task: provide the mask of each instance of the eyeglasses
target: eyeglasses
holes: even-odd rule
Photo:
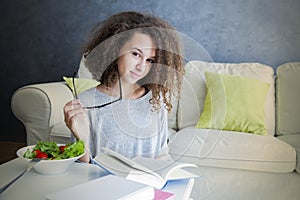
[[[117,102],[121,100],[122,100],[122,88],[120,78],[119,72],[118,72],[119,88],[120,97],[117,99],[110,102],[105,103],[101,105],[95,106],[89,106],[83,108],[85,109],[94,109],[101,108],[106,106]],[[78,99],[78,96],[75,84],[75,79],[77,74],[76,71],[73,75],[72,79],[74,94],[75,98]]]

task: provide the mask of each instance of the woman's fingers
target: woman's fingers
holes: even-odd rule
[[[76,99],[74,100],[73,100],[67,103],[64,107],[64,111],[65,113],[71,110],[82,108],[82,103],[81,105],[80,100]]]
[[[77,100],[73,100],[67,103],[64,107],[64,111],[65,121],[66,123],[69,122],[69,121],[72,117],[78,113],[82,112],[82,106],[79,100],[75,99]]]
[[[75,99],[67,103],[64,108],[64,119],[67,126],[70,129],[74,132],[77,132],[76,129],[78,126],[77,122],[78,123],[82,121],[86,121],[87,119],[86,111],[83,107],[79,100]]]

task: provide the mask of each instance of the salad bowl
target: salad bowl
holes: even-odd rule
[[[43,159],[41,160],[33,166],[33,169],[39,173],[41,174],[48,175],[52,175],[61,174],[67,171],[70,166],[77,160],[85,154],[85,152],[81,153],[83,154],[77,156],[63,159],[57,159],[59,160],[53,159]],[[28,161],[28,163],[34,159],[26,158],[24,156],[25,152],[29,150],[30,151],[32,151],[34,149],[35,145],[29,145],[31,146],[26,146],[19,149],[16,153],[19,158],[23,159]],[[59,145],[57,146],[61,146],[63,145]]]

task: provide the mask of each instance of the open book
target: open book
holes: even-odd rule
[[[184,179],[197,177],[198,176],[182,168],[189,167],[197,167],[197,165],[189,163],[183,163],[177,162],[170,160],[161,160],[149,158],[141,157],[136,157],[132,159],[129,159],[109,149],[105,148],[105,153],[101,153],[97,155],[94,159],[95,162],[103,168],[113,174],[119,176],[148,185],[152,186],[158,189],[162,189],[166,183],[170,180]]]

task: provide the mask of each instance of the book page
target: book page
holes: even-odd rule
[[[94,159],[95,162],[99,165],[104,168],[112,174],[123,177],[125,177],[129,174],[132,169],[130,166],[125,164],[121,162],[115,158],[107,155],[103,153],[99,153]]]
[[[146,176],[152,176],[156,177],[156,179],[162,180],[163,178],[158,174],[153,171],[146,168],[142,166],[136,167],[139,164],[134,164],[135,167],[132,167],[132,165],[126,161],[122,160],[115,156],[119,156],[119,154],[113,155],[108,155],[104,153],[99,153],[94,159],[95,162],[110,173],[113,174],[123,177],[125,177],[130,173],[134,174],[138,174],[140,177],[140,174],[150,174]]]
[[[165,185],[166,181],[161,178],[145,172],[139,171],[131,171],[127,176],[126,178],[130,180],[136,181],[144,184],[149,185],[155,188],[161,189]]]
[[[102,148],[105,152],[106,154],[114,157],[119,159],[119,160],[132,167],[133,168],[143,171],[147,172],[154,171],[147,168],[142,164],[140,164],[136,162],[133,160],[131,160],[122,155],[117,153],[114,151],[107,148]]]
[[[140,170],[133,168],[126,163],[120,160],[113,156],[107,155],[103,153],[99,153],[94,159],[95,162],[103,168],[104,168],[112,174],[131,180],[155,187],[160,188],[165,184],[165,181],[158,175],[154,175],[150,173]]]
[[[141,165],[143,165],[147,168],[150,169],[160,175],[163,179],[168,180],[180,179],[182,178],[197,177],[194,174],[180,168],[189,167],[198,167],[194,164],[190,163],[183,163],[177,162],[170,160],[160,160],[142,157],[137,157],[132,160]]]

